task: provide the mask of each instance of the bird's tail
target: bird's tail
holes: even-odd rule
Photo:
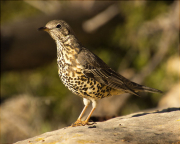
[[[160,90],[148,87],[143,85],[139,85],[136,89],[135,87],[135,91],[140,92],[145,92],[158,93],[164,93]]]

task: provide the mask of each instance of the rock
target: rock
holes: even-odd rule
[[[161,144],[168,143],[176,143],[180,142],[180,108],[169,108],[158,111],[147,113],[142,113],[142,112],[114,118],[103,122],[97,122],[96,124],[84,126],[76,127],[67,127],[54,131],[45,133],[41,135],[21,141],[14,143],[17,144],[45,144],[43,143],[50,144],[50,143],[57,144],[65,144],[98,143],[103,144],[116,143],[120,144],[129,143],[163,143]]]

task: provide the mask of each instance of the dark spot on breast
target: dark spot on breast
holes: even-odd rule
[[[84,88],[81,90],[87,91],[88,88]]]
[[[81,72],[76,71],[77,74],[81,74]]]

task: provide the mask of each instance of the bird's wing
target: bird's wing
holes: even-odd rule
[[[83,72],[86,77],[92,78],[101,83],[108,86],[113,88],[116,89],[121,89],[134,94],[134,95],[138,95],[133,89],[133,87],[136,87],[136,83],[132,82],[124,77],[117,73],[113,70],[104,62],[97,56],[88,50],[84,48],[82,48],[82,49],[78,55],[77,57],[77,61],[84,67],[84,71]]]

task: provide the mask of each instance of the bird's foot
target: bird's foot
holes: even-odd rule
[[[78,120],[77,121],[70,126],[70,127],[83,126],[87,125],[88,123],[88,121],[84,121]]]
[[[89,123],[88,121],[84,121],[78,120],[69,127],[72,127],[80,126],[91,125],[95,123]]]

